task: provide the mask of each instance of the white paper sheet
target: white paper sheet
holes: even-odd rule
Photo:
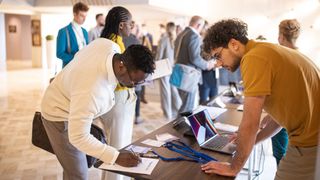
[[[151,79],[154,80],[171,74],[172,72],[172,66],[169,61],[170,60],[166,58],[166,59],[159,60],[155,61],[156,69],[155,69]]]
[[[193,114],[197,113],[205,109],[207,109],[207,110],[209,113],[212,119],[214,119],[223,113],[227,111],[227,109],[214,107],[200,105],[195,109],[197,110],[194,110]]]
[[[150,150],[152,149],[149,147],[144,147],[135,145],[131,145],[129,146],[125,149],[130,151],[131,150],[136,153],[146,153]]]
[[[239,129],[237,128],[239,127],[228,124],[226,124],[218,122],[216,122],[215,124],[214,122],[214,127],[219,130],[230,132],[235,132]]]
[[[239,105],[237,108],[238,111],[243,111],[244,110],[244,106],[243,105]]]
[[[219,107],[224,108],[226,107],[225,103],[224,103],[220,97],[220,96],[216,98],[215,102]]]
[[[161,147],[165,142],[158,141],[150,139],[147,139],[141,142],[141,143],[151,146],[157,147]]]
[[[164,133],[162,134],[156,135],[156,139],[159,141],[163,142],[167,142],[175,140],[178,140],[179,138],[170,134],[171,133]]]
[[[159,161],[159,159],[145,158],[141,158],[142,162],[136,167],[124,167],[116,164],[112,165],[108,164],[103,164],[98,168],[102,169],[118,171],[125,172],[141,174],[151,175],[152,172],[155,167]]]

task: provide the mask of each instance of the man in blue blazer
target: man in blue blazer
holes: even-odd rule
[[[59,30],[57,38],[57,41],[56,56],[63,61],[63,67],[65,67],[73,58],[76,53],[81,49],[88,44],[88,32],[83,28],[81,26],[85,21],[89,8],[86,4],[79,2],[80,3],[76,3],[73,7],[73,12],[74,18],[72,22],[68,25]]]

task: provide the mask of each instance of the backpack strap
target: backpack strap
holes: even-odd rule
[[[180,51],[180,50],[182,42],[183,39],[188,32],[186,29],[181,36],[179,43],[178,41],[178,46],[175,48],[177,48],[176,53],[174,59],[175,57],[175,60],[176,62]]]

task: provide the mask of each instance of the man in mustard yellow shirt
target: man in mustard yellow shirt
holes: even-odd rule
[[[236,176],[240,171],[244,165],[254,145],[254,144],[274,135],[283,127],[287,130],[289,137],[289,145],[285,157],[281,159],[276,175],[275,179],[301,179],[305,180],[314,179],[315,171],[315,162],[317,154],[319,126],[320,122],[320,70],[310,59],[296,50],[287,48],[282,46],[263,42],[256,42],[247,38],[247,24],[237,19],[229,19],[220,21],[213,25],[208,31],[204,41],[204,50],[214,56],[219,63],[225,68],[232,72],[240,66],[242,76],[244,84],[244,111],[237,138],[237,149],[231,163],[223,162],[210,162],[202,166],[202,170],[206,173],[214,173],[227,176]],[[266,116],[270,121],[263,129],[259,131],[260,116],[263,109],[270,115]]]

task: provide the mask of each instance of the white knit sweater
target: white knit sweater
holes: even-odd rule
[[[50,121],[68,121],[68,134],[70,143],[83,152],[94,157],[98,158],[106,163],[114,163],[119,153],[116,149],[110,146],[103,144],[89,133],[93,119],[109,111],[115,103],[114,96],[114,90],[118,82],[113,71],[112,60],[115,53],[120,53],[120,49],[117,44],[109,40],[103,38],[99,38],[94,41],[77,53],[72,61],[57,75],[52,83],[47,88],[42,101],[41,107],[41,111],[44,118]]]

